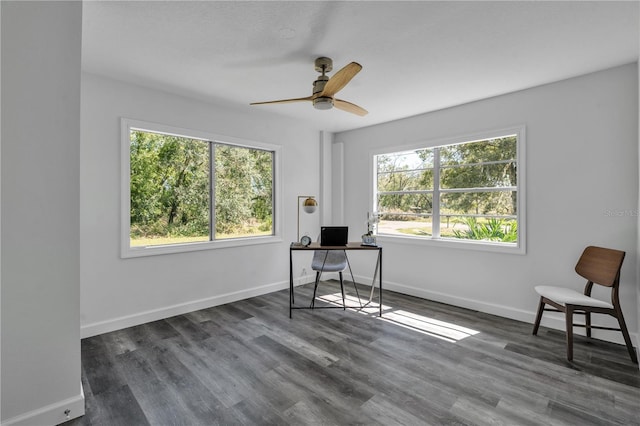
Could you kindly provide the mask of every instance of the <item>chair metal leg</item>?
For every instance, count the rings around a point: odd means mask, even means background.
[[[343,274],[341,270],[339,273],[341,291],[342,295],[343,305],[343,310],[346,310],[345,294],[343,282]]]
[[[567,357],[567,360],[572,361],[573,357],[573,308],[571,305],[567,304],[565,308],[566,332]]]
[[[586,313],[585,311],[585,318],[586,336],[589,338],[591,338],[591,312],[587,311]]]
[[[315,282],[313,296],[311,301],[310,308],[314,309],[316,294],[321,274],[320,271],[317,271],[316,273],[316,277]]]
[[[537,336],[537,334],[541,320],[544,310],[545,303],[544,302],[542,297],[541,296],[539,303],[538,311],[537,314],[532,334]]]
[[[345,256],[353,285],[356,292],[356,296],[358,300],[361,309],[363,307],[362,302],[360,298],[359,293],[354,276],[352,270],[348,256],[346,254],[346,250],[345,252]]]
[[[356,292],[356,296],[358,300],[361,309],[363,307],[359,294],[359,292],[355,281],[353,281],[354,288]]]

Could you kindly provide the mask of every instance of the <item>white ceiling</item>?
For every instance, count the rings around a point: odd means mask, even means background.
[[[83,67],[85,71],[192,97],[249,113],[256,109],[303,120],[320,129],[333,132],[358,128],[444,108],[637,61],[639,53],[639,5],[638,1],[616,2],[531,2],[373,1],[222,2],[218,1],[193,2],[189,1],[139,2],[89,1],[83,5]],[[305,103],[262,106],[247,106],[251,102],[310,96],[317,74],[312,63],[318,56],[328,56],[334,60],[334,72],[351,61],[359,62],[364,68],[337,96],[366,108],[370,113],[362,118],[339,110],[320,111]]]

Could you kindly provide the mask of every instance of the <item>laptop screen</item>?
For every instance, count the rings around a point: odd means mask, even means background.
[[[322,226],[321,229],[321,246],[346,246],[348,241],[348,226]]]

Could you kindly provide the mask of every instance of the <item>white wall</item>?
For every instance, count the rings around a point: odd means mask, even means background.
[[[320,135],[320,148],[319,152],[320,166],[320,179],[319,208],[320,215],[319,219],[321,225],[332,224],[332,183],[333,179],[332,166],[332,157],[333,133],[322,131]]]
[[[1,275],[2,287],[1,325],[2,345],[2,424],[56,424],[65,420],[64,410],[71,409],[70,418],[84,414],[84,403],[81,388],[79,309],[79,175],[80,117],[81,2],[10,2],[2,1],[2,151],[1,155],[2,255]]]
[[[638,178],[638,71],[634,64],[402,120],[335,135],[335,142],[344,144],[345,184],[345,218],[348,225],[361,230],[370,202],[370,157],[362,154],[383,147],[398,146],[525,124],[527,148],[527,255],[504,254],[449,248],[384,242],[384,278],[387,288],[533,323],[538,300],[533,288],[536,284],[562,282],[582,290],[584,283],[572,270],[584,246],[594,244],[626,250],[627,255],[622,271],[621,290],[622,308],[632,332],[637,332],[638,312],[636,290]],[[596,336],[622,342],[620,332],[605,332]],[[547,320],[543,323],[564,329],[564,323]],[[366,270],[365,263],[355,263],[360,271]],[[623,212],[621,216],[607,215],[607,211]]]
[[[332,220],[331,224],[340,226],[345,224],[344,211],[344,187],[344,147],[342,143],[334,143],[332,150],[332,174]],[[353,235],[350,235],[350,239],[353,240]]]
[[[82,336],[88,336],[288,287],[288,245],[296,239],[297,195],[319,195],[320,134],[318,130],[275,115],[253,109],[239,110],[213,105],[88,74],[82,76],[81,182],[81,314]],[[284,234],[282,243],[125,259],[119,257],[120,211],[120,117],[124,117],[269,143],[282,146],[283,223]],[[319,214],[306,215],[301,216],[301,232],[319,227]],[[304,261],[294,273],[299,278]]]
[[[638,356],[640,359],[640,262],[639,260],[637,267],[638,274],[636,279],[637,301],[637,308],[638,316],[637,314],[638,324],[637,329],[636,340],[635,344],[637,349]],[[640,60],[637,65],[638,65],[638,137],[638,144],[640,148]],[[638,249],[637,258],[640,259],[640,233],[639,231],[638,240]],[[640,230],[640,215],[638,215],[639,227]],[[640,211],[640,200],[639,198],[638,211]],[[640,154],[637,161],[640,166]],[[640,42],[639,44],[639,58],[640,56]]]

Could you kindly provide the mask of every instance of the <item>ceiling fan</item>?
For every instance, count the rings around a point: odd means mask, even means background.
[[[361,65],[355,62],[350,63],[338,71],[331,78],[325,74],[333,70],[333,63],[332,59],[325,57],[320,57],[315,60],[315,71],[322,73],[313,84],[313,93],[310,97],[287,99],[272,101],[251,103],[250,105],[272,104],[311,101],[316,109],[325,110],[335,107],[341,110],[361,116],[367,115],[368,111],[361,107],[352,103],[339,99],[335,98],[335,94],[346,86],[355,75],[362,69]]]

